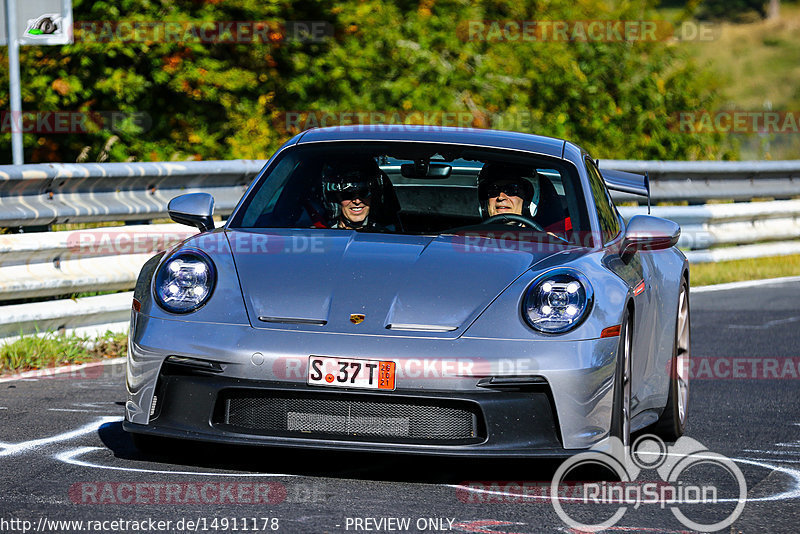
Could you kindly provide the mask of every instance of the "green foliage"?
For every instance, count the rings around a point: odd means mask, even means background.
[[[278,31],[277,21],[327,21],[334,28],[334,37],[317,42],[287,39],[264,42],[218,43],[183,41],[134,42],[104,39],[76,31],[76,43],[65,47],[22,47],[23,109],[124,113],[128,119],[98,126],[90,122],[90,132],[70,134],[26,133],[26,161],[99,161],[265,158],[297,131],[285,112],[454,112],[471,116],[473,126],[516,130],[567,138],[580,143],[601,158],[697,159],[727,157],[719,137],[690,135],[672,129],[670,118],[679,112],[714,108],[720,83],[666,40],[625,42],[469,40],[468,21],[502,20],[647,20],[657,16],[637,3],[596,0],[511,1],[424,0],[388,3],[376,0],[293,2],[238,0],[222,2],[121,0],[117,2],[74,0],[74,19],[80,21],[270,21],[270,27]],[[10,134],[0,134],[0,159],[9,162]],[[8,109],[6,72],[0,72],[0,104]]]

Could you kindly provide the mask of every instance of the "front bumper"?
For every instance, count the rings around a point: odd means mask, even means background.
[[[126,417],[123,426],[129,432],[224,443],[473,456],[486,455],[507,457],[562,456],[592,447],[607,438],[610,425],[617,338],[576,341],[497,340],[472,338],[439,339],[392,336],[362,336],[255,329],[247,325],[204,324],[153,318],[134,312],[128,356]],[[305,364],[310,354],[398,361],[397,390],[386,392],[308,386],[305,382]],[[470,433],[442,439],[414,435],[416,406],[421,406],[420,413],[432,407],[451,407],[457,412],[474,416]],[[302,403],[267,425],[226,420],[225,400],[236,396],[267,400],[266,406],[281,406],[281,399]],[[387,407],[412,406],[407,411],[380,422],[370,416],[347,418],[347,423],[361,424],[362,432],[320,431],[307,420],[345,421],[338,411],[346,406],[376,406],[380,414]],[[502,389],[480,387],[477,382],[489,376],[502,377],[516,376],[537,377],[542,383]],[[164,362],[170,354],[217,363],[214,372],[199,370],[179,371]],[[394,432],[374,430],[388,421],[402,428]],[[444,366],[427,366],[433,360],[455,362]],[[419,361],[418,367],[408,367],[408,361]],[[315,402],[323,403],[326,408],[314,409]]]
[[[389,394],[360,391],[332,392],[304,386],[297,387],[274,382],[246,381],[221,377],[166,373],[161,376],[156,395],[159,400],[148,425],[141,425],[125,421],[122,427],[130,432],[222,443],[285,446],[314,448],[457,455],[484,455],[516,457],[533,455],[558,456],[565,452],[559,438],[546,385],[537,391],[460,393],[403,391],[397,390]],[[332,414],[330,403],[336,400],[364,405],[420,407],[445,407],[454,413],[458,406],[474,416],[472,430],[464,436],[421,436],[414,430],[424,428],[424,423],[398,413],[396,417],[373,417],[361,431],[347,433],[328,428],[327,433],[287,427],[285,414],[282,414],[283,426],[266,429],[267,423],[260,415],[244,422],[240,416],[233,425],[225,407],[230,398],[255,398],[303,400],[310,410],[318,409],[326,424],[338,416]],[[405,425],[393,430],[387,422],[404,421]]]

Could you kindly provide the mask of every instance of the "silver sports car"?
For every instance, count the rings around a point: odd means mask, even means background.
[[[145,263],[135,288],[127,366],[124,428],[140,447],[157,445],[162,437],[241,444],[451,455],[565,456],[600,444],[613,435],[628,443],[631,433],[648,427],[670,441],[684,433],[688,403],[689,313],[687,258],[675,247],[681,229],[672,222],[642,214],[623,221],[611,199],[609,189],[650,198],[647,177],[600,169],[582,148],[564,140],[510,132],[419,126],[355,126],[310,130],[291,139],[268,161],[223,227],[214,229],[212,196],[200,192],[173,198],[168,209],[173,220],[198,227],[201,232]]]

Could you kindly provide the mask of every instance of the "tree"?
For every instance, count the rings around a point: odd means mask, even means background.
[[[769,6],[767,12],[767,19],[778,19],[780,16],[780,0],[769,0]]]
[[[470,21],[529,21],[646,20],[654,15],[626,2],[617,8],[602,0],[532,2],[444,0],[385,2],[374,0],[344,0],[340,2],[237,0],[222,2],[100,1],[74,0],[75,21],[95,21],[267,21],[269,38],[259,42],[210,43],[195,39],[120,40],[119,33],[77,23],[76,44],[62,47],[24,47],[22,53],[23,108],[27,110],[95,112],[121,112],[122,121],[89,121],[86,132],[59,134],[43,132],[25,134],[26,161],[139,160],[266,158],[298,129],[287,117],[314,117],[323,112],[380,112],[408,118],[416,112],[469,114],[473,126],[509,129],[563,137],[582,143],[601,157],[686,159],[723,157],[719,136],[695,136],[672,129],[669,118],[679,112],[714,108],[719,81],[703,71],[665,39],[631,41],[574,39],[480,39],[467,33]],[[287,38],[284,21],[325,21],[333,30],[333,37],[317,40]],[[0,134],[0,158],[9,161],[10,135]],[[7,106],[7,73],[0,72],[0,104]]]

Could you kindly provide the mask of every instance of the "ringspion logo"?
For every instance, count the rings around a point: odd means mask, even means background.
[[[630,447],[625,447],[617,437],[610,437],[607,444],[597,445],[588,451],[573,456],[559,466],[551,482],[550,500],[557,514],[567,526],[581,532],[595,532],[608,529],[617,524],[629,510],[647,506],[668,507],[677,520],[686,527],[702,532],[713,532],[730,527],[743,511],[747,496],[747,485],[742,472],[730,458],[708,450],[701,442],[685,436],[670,446],[654,435],[640,436]],[[583,482],[579,495],[564,495],[559,489],[571,475],[580,469],[603,467],[612,473],[617,481]],[[663,483],[639,480],[640,474],[647,471],[656,471]],[[694,516],[698,505],[706,512],[702,519]],[[707,514],[710,509],[720,512],[709,522]]]

